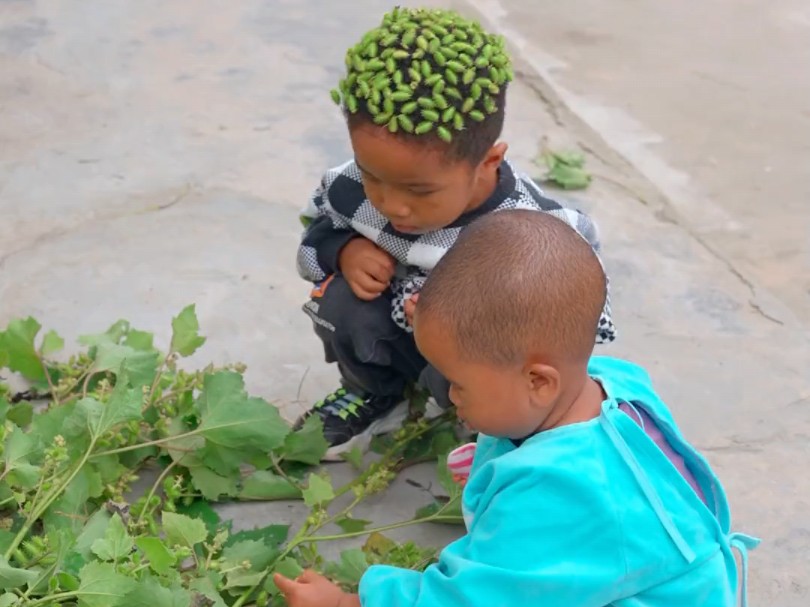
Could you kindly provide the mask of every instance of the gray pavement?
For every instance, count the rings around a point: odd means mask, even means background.
[[[250,391],[279,403],[289,417],[334,385],[335,372],[321,362],[318,344],[300,307],[308,288],[295,276],[294,257],[299,227],[296,214],[325,168],[350,154],[341,119],[327,95],[341,71],[343,50],[390,5],[378,0],[358,0],[351,9],[329,2],[176,0],[170,2],[110,0],[79,3],[0,1],[0,326],[12,317],[31,314],[69,338],[99,330],[121,316],[167,340],[170,317],[186,304],[195,301],[207,342],[194,363],[244,361]],[[688,208],[709,198],[719,217],[733,215],[740,237],[765,239],[774,247],[797,242],[794,231],[808,215],[787,195],[770,203],[799,217],[780,224],[749,212],[749,202],[732,209],[695,184],[677,197],[650,174],[644,147],[618,146],[591,122],[555,72],[540,62],[554,53],[537,45],[542,37],[525,34],[517,50],[520,79],[512,89],[506,135],[514,159],[529,168],[544,136],[555,146],[586,148],[597,181],[575,201],[592,212],[602,227],[621,337],[603,352],[633,358],[647,366],[688,434],[706,453],[727,484],[738,526],[767,540],[752,556],[751,605],[805,607],[810,596],[810,488],[803,479],[810,464],[810,397],[808,335],[796,300],[749,268],[747,257],[717,243],[723,225],[712,224],[714,232],[697,229]],[[429,498],[421,491],[401,481],[392,494],[370,505],[369,517],[384,522],[408,516]],[[297,517],[298,509],[275,503],[224,506],[239,526]],[[510,13],[494,2],[455,3],[513,32],[532,23],[532,13]],[[403,532],[438,545],[452,535],[448,529]],[[663,113],[668,97],[653,97],[647,104]],[[431,473],[424,467],[406,475],[424,481]],[[730,149],[722,157],[731,162],[738,150]],[[731,126],[714,125],[726,137]],[[693,166],[678,168],[691,177]]]

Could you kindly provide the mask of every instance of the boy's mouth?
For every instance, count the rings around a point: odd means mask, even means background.
[[[419,227],[403,224],[392,223],[392,225],[395,230],[402,233],[413,234],[421,232],[422,231]]]

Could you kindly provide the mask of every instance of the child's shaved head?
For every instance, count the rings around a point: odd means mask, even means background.
[[[588,242],[564,222],[546,213],[534,211],[514,210],[494,213],[476,221],[463,231],[457,241],[432,272],[422,291],[416,308],[418,317],[438,321],[452,333],[462,354],[469,359],[504,364],[513,364],[529,354],[540,354],[552,359],[585,362],[590,356],[594,346],[598,324],[606,299],[606,278],[602,265]]]

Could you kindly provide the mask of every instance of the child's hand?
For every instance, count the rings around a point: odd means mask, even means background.
[[[344,246],[339,257],[339,265],[342,273],[355,295],[362,300],[369,301],[378,297],[389,285],[395,273],[396,263],[393,257],[366,238],[360,237],[352,240]]]
[[[413,326],[413,319],[415,312],[417,302],[419,297],[419,293],[414,293],[409,299],[404,302],[404,313],[408,323],[411,326]]]
[[[274,575],[273,580],[283,595],[289,607],[360,607],[359,597],[344,592],[333,582],[311,570],[307,570],[294,581],[279,574]]]

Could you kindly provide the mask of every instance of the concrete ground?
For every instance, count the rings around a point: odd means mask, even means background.
[[[334,386],[335,372],[321,362],[318,344],[300,307],[308,287],[295,277],[294,258],[299,228],[296,215],[324,169],[350,154],[341,118],[327,95],[341,73],[343,50],[390,6],[380,0],[358,0],[350,8],[330,2],[190,0],[157,1],[89,0],[82,2],[4,0],[0,5],[0,322],[29,313],[68,338],[102,329],[121,316],[167,340],[170,316],[194,301],[208,342],[193,363],[245,361],[250,391],[279,403],[289,417]],[[712,55],[706,32],[678,49],[675,34],[700,19],[659,14],[658,30],[635,13],[623,17],[579,0],[556,6],[457,0],[457,6],[505,29],[516,44],[519,79],[512,89],[506,135],[514,159],[531,170],[543,136],[554,146],[585,148],[596,183],[573,201],[592,212],[602,227],[621,337],[602,352],[631,357],[647,366],[689,436],[705,452],[726,483],[738,528],[766,539],[752,556],[751,605],[806,606],[810,595],[810,487],[804,480],[810,461],[810,390],[805,268],[808,214],[801,206],[806,188],[806,117],[790,121],[801,101],[803,52],[784,31],[777,39],[784,53],[736,32],[738,53]],[[390,494],[369,505],[368,517],[383,522],[407,517],[429,498],[421,490],[401,481]],[[282,504],[225,505],[240,526],[295,517],[300,511]],[[732,95],[711,82],[752,78],[739,66],[743,51],[768,79],[768,94]],[[431,529],[403,533],[440,545],[452,531]],[[802,8],[797,5],[782,26],[802,34]],[[727,23],[748,23],[748,3],[737,4]],[[717,19],[730,4],[713,3],[700,10]],[[699,63],[705,79],[671,67]],[[408,478],[429,479],[429,468],[407,472]],[[770,63],[799,70],[780,77]],[[620,25],[640,33],[633,40],[621,35]]]

